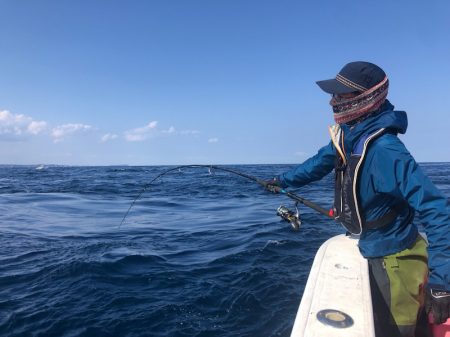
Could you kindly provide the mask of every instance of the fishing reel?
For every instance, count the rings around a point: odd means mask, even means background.
[[[281,217],[285,221],[289,222],[294,230],[299,230],[301,224],[300,213],[298,209],[298,203],[295,203],[295,207],[296,211],[289,210],[288,208],[283,205],[280,205],[277,210],[277,215]]]

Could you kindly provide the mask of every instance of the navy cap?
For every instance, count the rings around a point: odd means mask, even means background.
[[[356,62],[352,62],[345,65],[336,76],[336,78],[327,80],[319,81],[316,82],[322,90],[330,94],[343,94],[357,91],[362,92],[366,91],[384,80],[386,76],[385,72],[381,68],[374,64],[367,62],[358,61]]]

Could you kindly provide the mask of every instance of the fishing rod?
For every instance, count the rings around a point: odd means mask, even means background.
[[[232,169],[220,166],[203,164],[204,165],[183,165],[174,167],[166,170],[154,177],[150,182],[145,185],[143,189],[131,203],[120,224],[119,230],[132,208],[140,198],[154,182],[163,176],[171,172],[185,168],[208,168],[210,173],[214,170],[222,171],[237,175],[253,181],[266,188],[270,185],[270,183],[242,172]],[[329,211],[314,203],[293,193],[281,188],[277,188],[277,191],[287,196],[296,202],[304,205],[330,218],[333,218]],[[282,217],[282,218],[290,222],[295,229],[298,229],[300,222],[298,208],[296,216],[292,211],[287,210],[284,206],[280,206],[276,213]]]

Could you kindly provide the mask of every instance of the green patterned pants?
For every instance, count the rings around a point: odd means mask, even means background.
[[[378,258],[368,259],[369,265],[374,313],[375,328],[377,337],[402,337],[427,336],[427,332],[426,323],[422,323],[421,320],[426,320],[424,310],[424,288],[426,281],[428,272],[427,261],[426,241],[419,235],[413,246],[398,253],[391,255]]]

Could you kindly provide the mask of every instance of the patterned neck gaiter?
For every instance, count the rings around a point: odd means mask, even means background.
[[[378,109],[384,102],[387,96],[389,84],[388,78],[386,76],[384,80],[368,90],[355,97],[346,99],[335,96],[331,99],[330,104],[333,108],[335,123],[340,124],[347,123],[355,120]]]

